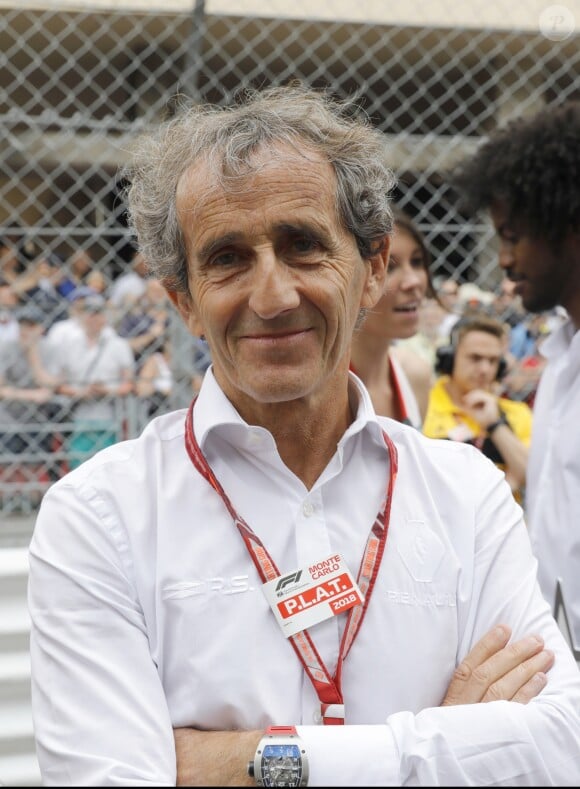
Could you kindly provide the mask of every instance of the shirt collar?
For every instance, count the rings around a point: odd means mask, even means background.
[[[228,441],[236,443],[235,435],[246,436],[248,431],[262,430],[246,423],[226,396],[215,379],[212,364],[205,373],[194,411],[194,431],[200,448],[204,451],[204,445],[211,433],[218,432],[228,437]],[[369,433],[371,438],[384,446],[382,430],[375,412],[368,392],[362,382],[354,373],[349,372],[349,392],[351,407],[356,416],[345,432],[338,445],[340,449],[354,436],[364,431]]]

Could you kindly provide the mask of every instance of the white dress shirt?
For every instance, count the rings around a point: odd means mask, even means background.
[[[533,549],[539,563],[538,578],[544,595],[553,608],[554,603],[556,578],[561,578],[566,608],[576,648],[580,649],[580,452],[578,436],[578,423],[580,419],[580,333],[570,321],[552,332],[541,346],[541,353],[547,358],[534,403],[534,419],[526,485],[526,513]]]
[[[270,724],[298,726],[310,758],[310,785],[577,785],[580,781],[580,673],[536,583],[536,568],[521,513],[501,472],[477,450],[461,443],[428,439],[413,428],[376,416],[364,386],[352,375],[357,415],[311,491],[282,463],[270,432],[244,423],[218,387],[210,367],[194,409],[194,430],[200,446],[235,508],[260,537],[282,574],[339,552],[356,578],[364,545],[386,489],[389,463],[381,426],[397,446],[398,468],[386,548],[368,611],[343,667],[346,726],[320,726],[320,704],[290,643],[286,642],[260,588],[260,581],[244,543],[220,497],[191,464],[184,446],[185,410],[154,419],[139,438],[106,449],[52,486],[44,498],[30,548],[30,604],[33,711],[38,756],[45,785],[176,785],[173,727],[188,726],[212,730],[262,728]],[[527,706],[507,701],[439,708],[454,669],[481,636],[500,621],[512,625],[514,638],[540,632],[557,657],[545,690]],[[313,640],[330,671],[334,671],[345,614],[310,628]]]
[[[56,349],[60,350],[63,355],[67,354],[69,350],[71,342],[76,342],[80,338],[82,339],[84,335],[83,327],[77,317],[69,317],[57,321],[47,330],[47,337]],[[106,325],[102,331],[102,336],[113,336],[115,332],[112,326]]]

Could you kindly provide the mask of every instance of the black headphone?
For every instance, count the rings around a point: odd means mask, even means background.
[[[455,354],[460,334],[465,327],[473,327],[474,331],[478,327],[478,323],[477,319],[467,318],[461,318],[453,325],[450,335],[450,344],[437,348],[435,362],[435,373],[438,375],[451,375],[453,371]],[[499,381],[506,375],[508,368],[507,360],[502,356],[499,361],[495,380]]]

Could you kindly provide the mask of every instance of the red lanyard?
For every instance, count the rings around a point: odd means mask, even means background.
[[[386,544],[393,491],[397,472],[397,453],[393,441],[382,431],[389,453],[390,465],[386,496],[371,528],[360,565],[357,581],[365,602],[350,609],[341,642],[335,675],[331,677],[306,629],[288,638],[308,675],[321,703],[322,720],[324,724],[343,724],[345,716],[341,682],[343,663],[357,635],[368,607]],[[196,440],[193,428],[193,418],[194,398],[188,410],[185,428],[185,446],[190,459],[197,470],[212,486],[220,496],[240,533],[263,583],[281,576],[279,571],[262,542],[247,523],[237,513],[227,495],[211,469]]]

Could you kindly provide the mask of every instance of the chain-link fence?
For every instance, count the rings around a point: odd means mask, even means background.
[[[396,199],[417,221],[433,253],[433,275],[476,284],[489,291],[499,283],[493,234],[486,220],[463,216],[444,175],[457,158],[471,151],[490,129],[516,115],[531,113],[545,103],[580,96],[580,2],[552,5],[534,0],[455,3],[450,0],[425,0],[412,4],[391,0],[280,0],[260,5],[248,0],[177,0],[157,5],[147,0],[58,2],[0,1],[0,118],[3,140],[0,179],[0,236],[3,243],[0,279],[0,336],[10,337],[11,310],[15,305],[34,301],[44,312],[45,329],[70,313],[70,289],[84,283],[109,297],[125,273],[135,276],[132,244],[127,232],[118,176],[130,137],[172,113],[179,94],[210,103],[228,102],[243,87],[284,83],[297,78],[313,86],[330,88],[337,96],[355,97],[385,135],[398,180]],[[169,314],[162,333],[151,313],[141,322],[135,313],[127,335],[132,339],[149,328],[149,352],[168,334],[173,348],[171,363],[176,388],[170,406],[183,405],[195,387],[191,371],[203,372],[208,355]],[[45,452],[36,417],[31,429],[27,414],[38,413],[37,403],[30,403],[11,426],[30,450]],[[124,413],[123,436],[141,428],[143,409],[125,398]],[[63,467],[57,452],[67,443],[58,439],[48,447],[57,459],[45,459],[42,479],[46,484]],[[135,304],[114,303],[110,321],[116,330]],[[14,472],[18,453],[8,453],[1,464]],[[4,285],[18,274],[17,299]],[[55,424],[69,417],[56,411]]]

